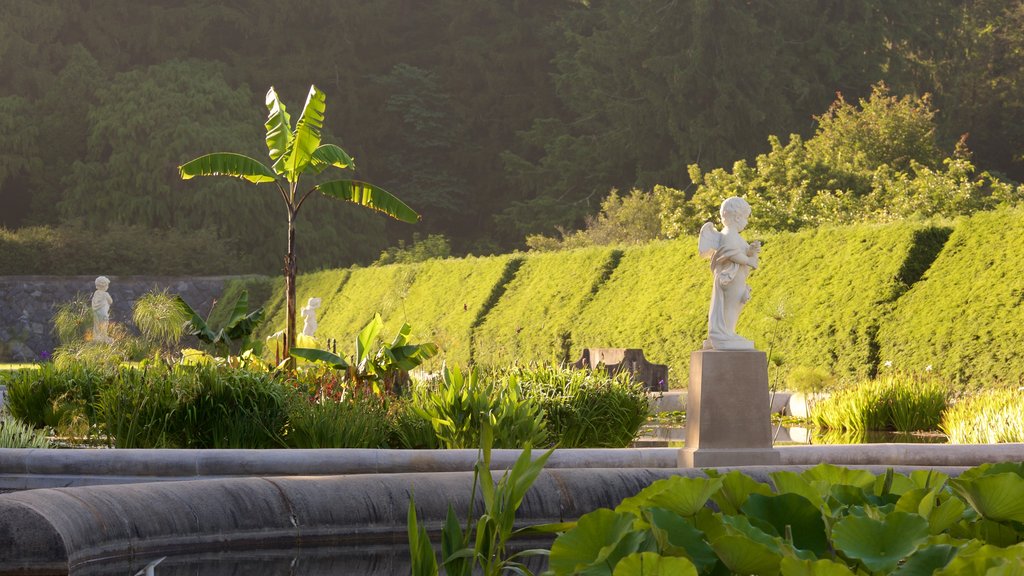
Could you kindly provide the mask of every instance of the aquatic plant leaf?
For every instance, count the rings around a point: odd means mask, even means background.
[[[640,517],[642,508],[655,507],[665,508],[685,517],[692,516],[704,507],[712,494],[719,490],[723,482],[722,478],[687,478],[675,476],[653,483],[635,496],[624,499],[615,510],[619,512],[628,512]]]
[[[1009,521],[1024,522],[1024,478],[1013,472],[1003,472],[998,474],[979,476],[972,479],[958,478],[950,481],[950,486],[980,514],[984,517],[996,521]]]
[[[614,566],[621,558],[638,551],[644,539],[644,534],[632,529],[634,518],[630,513],[620,513],[606,509],[600,509],[580,517],[575,528],[558,537],[552,545],[549,560],[549,567],[556,576],[572,574],[611,574],[610,566]]]
[[[712,542],[711,546],[728,569],[734,573],[741,574],[753,574],[767,576],[773,576],[779,573],[782,554],[766,545],[742,534],[731,534],[719,538]]]
[[[979,547],[974,547],[969,544],[954,557],[945,567],[934,572],[934,576],[987,576],[993,572],[989,571],[997,568],[1009,574],[1014,574],[1012,564],[1019,562],[1024,556],[1024,548],[1020,544],[1006,548],[986,544]]]
[[[779,535],[786,535],[786,526],[790,526],[793,547],[814,552],[818,556],[825,554],[829,547],[825,524],[819,509],[806,498],[797,494],[788,493],[778,495],[766,496],[759,494],[752,494],[742,508],[742,512],[752,518],[757,518],[771,525]]]
[[[824,463],[804,471],[801,475],[810,482],[825,482],[831,485],[848,485],[866,489],[873,487],[877,476],[866,470],[851,469]]]
[[[894,572],[894,576],[930,576],[936,571],[945,567],[958,554],[958,549],[953,546],[944,544],[925,547],[921,548],[909,557],[906,562]]]
[[[665,557],[653,552],[633,553],[619,561],[614,570],[613,576],[697,576],[698,572],[693,563],[686,558],[676,557]]]
[[[823,495],[804,477],[794,472],[786,471],[777,471],[769,474],[776,488],[776,492],[780,494],[787,493],[792,493],[800,495],[807,499],[825,514],[831,514],[830,510],[825,504]]]
[[[670,511],[658,508],[649,509],[649,518],[652,530],[663,551],[674,554],[681,553],[691,560],[698,570],[702,572],[718,563],[718,558],[705,540],[705,534],[693,526],[682,517]]]
[[[721,489],[712,495],[711,499],[724,514],[736,515],[752,493],[767,496],[772,494],[771,488],[767,484],[756,481],[737,470],[733,470],[721,476],[715,471],[707,471],[708,475],[712,477],[720,477],[722,481]]]
[[[890,571],[896,567],[899,562],[914,552],[915,548],[928,537],[928,522],[918,515],[901,512],[892,512],[882,521],[863,516],[848,516],[835,523],[832,530],[832,539],[834,546],[848,558],[859,560],[871,571]]]
[[[855,576],[854,572],[843,564],[826,559],[816,560],[801,559],[789,557],[782,558],[780,566],[782,576]]]

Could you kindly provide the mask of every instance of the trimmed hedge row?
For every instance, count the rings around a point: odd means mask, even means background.
[[[921,369],[930,364],[940,373],[961,380],[1020,382],[1024,361],[1015,356],[1013,347],[1019,342],[1024,281],[1011,262],[1010,248],[1024,233],[1024,212],[1003,210],[957,221],[952,239],[951,228],[912,222],[835,227],[765,237],[761,268],[750,277],[754,298],[741,317],[739,331],[781,361],[781,375],[798,366],[824,368],[842,377],[871,377],[885,359],[905,369]],[[635,347],[644,349],[649,361],[669,364],[671,386],[685,386],[690,352],[702,346],[711,280],[707,262],[697,257],[694,238],[621,248],[591,248],[553,253],[443,260],[304,275],[299,278],[300,304],[316,290],[323,299],[319,334],[348,342],[376,311],[387,321],[386,338],[405,321],[413,325],[415,341],[433,340],[443,349],[437,361],[492,365],[574,359],[583,347]],[[280,286],[270,300],[271,320],[264,329],[268,334],[283,327],[283,305],[272,305],[282,298]],[[337,293],[329,300],[324,296],[333,286]]]
[[[955,230],[942,252],[925,275],[899,302],[891,318],[880,331],[881,359],[900,369],[920,371],[930,367],[935,372],[959,383],[998,383],[1016,386],[1024,385],[1024,305],[1024,276],[1016,249],[1024,243],[1024,211],[1018,209],[981,213],[957,222]]]

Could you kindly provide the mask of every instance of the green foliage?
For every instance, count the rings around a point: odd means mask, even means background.
[[[924,378],[901,374],[891,374],[875,380],[864,381],[845,389],[834,392],[828,397],[816,403],[811,415],[815,425],[826,429],[856,431],[891,430],[906,432],[937,429],[945,411],[951,392],[948,386],[933,378]]]
[[[703,222],[711,218],[724,198],[735,195],[744,196],[752,206],[751,226],[761,230],[796,230],[811,226],[873,221],[887,222],[911,217],[956,216],[1018,203],[1024,196],[1024,189],[983,171],[977,172],[962,142],[953,157],[942,160],[935,143],[934,111],[927,96],[916,98],[890,96],[884,84],[874,86],[871,98],[861,100],[858,108],[839,98],[819,121],[816,135],[805,141],[795,133],[784,146],[776,136],[769,136],[770,151],[757,157],[752,167],[744,161],[736,162],[731,173],[719,168],[705,173],[696,165],[690,166],[690,178],[699,185],[692,198],[676,195],[662,197],[662,228],[671,236],[695,233]]]
[[[175,344],[179,341],[191,316],[180,305],[177,299],[166,290],[160,292],[154,291],[148,292],[136,300],[133,310],[133,321],[145,338],[158,344],[168,346]]]
[[[628,195],[620,195],[619,190],[613,189],[601,203],[600,212],[595,216],[587,217],[585,229],[570,233],[561,230],[561,239],[544,237],[539,235],[527,236],[526,241],[528,247],[534,250],[547,251],[598,245],[620,245],[641,244],[659,238],[661,230],[660,208],[657,197],[662,187],[656,186],[654,192],[648,192],[638,189],[632,189]]]
[[[262,307],[249,312],[248,305],[248,292],[243,289],[231,300],[224,298],[218,301],[205,320],[200,316],[180,297],[175,298],[178,316],[186,318],[185,333],[195,337],[218,353],[226,356],[233,347],[238,354],[262,345],[258,340],[254,342],[252,337],[264,317],[264,311]]]
[[[248,256],[241,255],[238,243],[219,239],[210,227],[186,232],[175,229],[150,229],[142,226],[111,223],[100,230],[89,229],[80,223],[69,223],[59,227],[37,226],[11,230],[0,228],[0,272],[7,275],[40,274],[90,275],[99,269],[110,275],[148,274],[153,275],[214,275],[243,273],[252,267]]]
[[[465,531],[459,524],[450,505],[442,533],[441,560],[447,574],[465,576],[478,573],[488,576],[497,576],[510,572],[532,576],[531,572],[518,559],[526,556],[543,554],[543,551],[529,550],[508,556],[506,546],[516,533],[514,529],[515,515],[528,491],[544,467],[553,449],[532,460],[530,444],[525,446],[511,469],[505,471],[495,484],[491,470],[491,453],[494,437],[492,423],[483,421],[479,430],[480,444],[480,455],[474,467],[473,497],[475,501],[479,484],[483,513],[479,519],[467,518]],[[412,575],[437,575],[436,558],[425,529],[419,525],[416,517],[414,497],[410,497],[408,525],[412,570]],[[475,509],[471,500],[470,513]]]
[[[525,396],[539,404],[544,417],[548,445],[556,445],[561,448],[625,448],[633,441],[650,414],[649,400],[644,385],[636,382],[625,372],[611,376],[602,371],[577,370],[552,367],[534,369],[514,368],[496,373],[502,387],[521,388]]]
[[[424,238],[420,238],[420,234],[414,233],[411,244],[407,247],[404,240],[400,240],[397,246],[382,251],[380,256],[374,263],[375,265],[400,264],[408,264],[422,262],[435,259],[445,259],[451,257],[451,243],[444,235],[436,234],[431,234]]]
[[[1018,462],[975,467],[953,480],[932,471],[918,471],[905,476],[889,470],[882,475],[823,464],[802,472],[780,471],[771,473],[772,485],[755,481],[734,470],[725,475],[708,470],[711,479],[675,477],[655,482],[636,495],[626,499],[613,510],[600,509],[583,516],[553,542],[548,563],[554,576],[577,574],[659,574],[653,567],[679,558],[689,560],[681,569],[691,574],[771,574],[819,576],[850,576],[856,574],[986,574],[990,567],[1013,571],[1022,549],[1021,502],[1024,479]],[[717,511],[705,505],[711,500],[718,505]]]
[[[572,360],[573,346],[585,345],[572,339],[572,332],[581,310],[588,300],[613,271],[622,255],[621,251],[607,248],[589,248],[548,254],[528,254],[496,303],[487,313],[479,327],[474,332],[474,360],[482,365],[497,366],[520,362],[547,361],[565,362]]]
[[[380,396],[358,393],[344,399],[321,398],[311,400],[306,397],[296,396],[289,406],[288,415],[289,424],[285,438],[288,447],[295,448],[386,448],[391,430],[387,416],[387,408]]]
[[[88,330],[92,325],[93,319],[90,301],[88,296],[84,294],[78,294],[74,299],[58,306],[52,318],[53,329],[61,344],[67,345],[78,340],[84,339]]]
[[[474,368],[465,374],[458,368],[445,366],[439,381],[418,387],[413,391],[416,410],[422,417],[430,421],[441,444],[447,448],[471,448],[481,443],[480,431],[485,425],[493,429],[493,446],[500,448],[516,448],[527,444],[536,445],[546,437],[543,414],[537,401],[526,396],[522,387],[514,381],[505,386]]]
[[[1024,291],[1024,276],[1009,271],[1017,269],[1014,248],[1024,237],[1024,210],[1014,209],[980,214],[958,221],[954,233],[922,280],[901,299],[890,321],[880,331],[881,357],[901,369],[920,371],[929,366],[938,374],[954,382],[982,385],[1001,383],[1014,386],[1024,384],[1024,359],[1017,351],[1019,340],[1018,327],[1024,320],[1021,296]]]
[[[508,278],[508,271],[519,265],[519,259],[515,255],[490,257],[427,261],[417,266],[414,278],[404,293],[391,296],[402,305],[390,307],[390,311],[382,314],[388,326],[395,327],[404,323],[419,327],[424,331],[420,336],[437,345],[441,358],[450,363],[467,364],[473,359],[475,343],[471,336],[478,322],[494,304],[493,295],[504,289]],[[440,360],[424,365],[430,369],[438,369],[441,364]]]
[[[984,444],[1024,442],[1024,412],[1021,408],[1019,391],[1015,389],[1000,389],[979,390],[969,395],[956,399],[943,414],[940,428],[948,436],[950,443],[961,444]]]
[[[67,369],[61,369],[52,364],[43,364],[37,369],[25,369],[0,373],[0,382],[7,387],[7,408],[12,416],[18,420],[36,428],[47,426],[54,428],[59,425],[66,410],[65,405],[80,403],[90,410],[100,389],[109,379],[108,373],[86,364],[76,364]]]
[[[50,442],[45,433],[34,430],[32,426],[24,423],[13,417],[4,415],[6,416],[0,417],[0,448],[50,448]]]

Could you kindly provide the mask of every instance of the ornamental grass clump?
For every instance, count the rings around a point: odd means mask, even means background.
[[[1024,412],[1020,400],[1021,393],[1019,389],[1002,388],[979,391],[975,394],[959,399],[948,408],[943,415],[940,428],[948,437],[950,443],[957,444],[1008,443],[1024,442]]]
[[[13,417],[35,428],[49,427],[55,428],[68,418],[69,411],[81,409],[88,420],[94,420],[94,405],[100,390],[112,377],[110,372],[87,364],[61,368],[46,362],[37,369],[26,369],[0,374],[0,383],[7,387],[7,407]]]
[[[579,370],[568,368],[549,367],[533,369],[515,368],[499,373],[502,383],[521,387],[527,397],[537,402],[545,414],[547,433],[546,445],[557,445],[562,448],[626,447],[634,440],[640,428],[647,420],[650,410],[648,397],[644,386],[624,371],[612,376],[603,370]]]
[[[853,387],[835,392],[829,397],[818,402],[812,414],[814,425],[827,429],[858,431],[879,430],[893,430],[904,432],[937,429],[949,398],[949,388],[936,379],[902,374],[892,374],[877,379],[864,381]]]

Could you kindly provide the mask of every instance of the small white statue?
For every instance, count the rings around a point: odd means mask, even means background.
[[[750,287],[745,283],[751,269],[757,269],[759,262],[760,242],[746,243],[739,233],[746,227],[752,208],[743,198],[731,197],[722,202],[720,213],[724,228],[720,233],[710,222],[704,224],[699,234],[698,249],[700,256],[711,259],[711,269],[714,277],[708,323],[709,335],[702,346],[706,349],[723,350],[754,350],[753,342],[736,334],[735,330],[739,314],[743,306],[751,297]]]
[[[309,298],[307,305],[299,312],[304,318],[304,324],[302,334],[306,336],[313,337],[318,326],[316,315],[316,309],[321,305],[321,298]]]
[[[104,276],[96,277],[95,284],[96,290],[92,296],[91,305],[93,316],[93,341],[109,343],[113,341],[108,334],[109,316],[109,311],[113,301],[107,290],[111,281]]]

